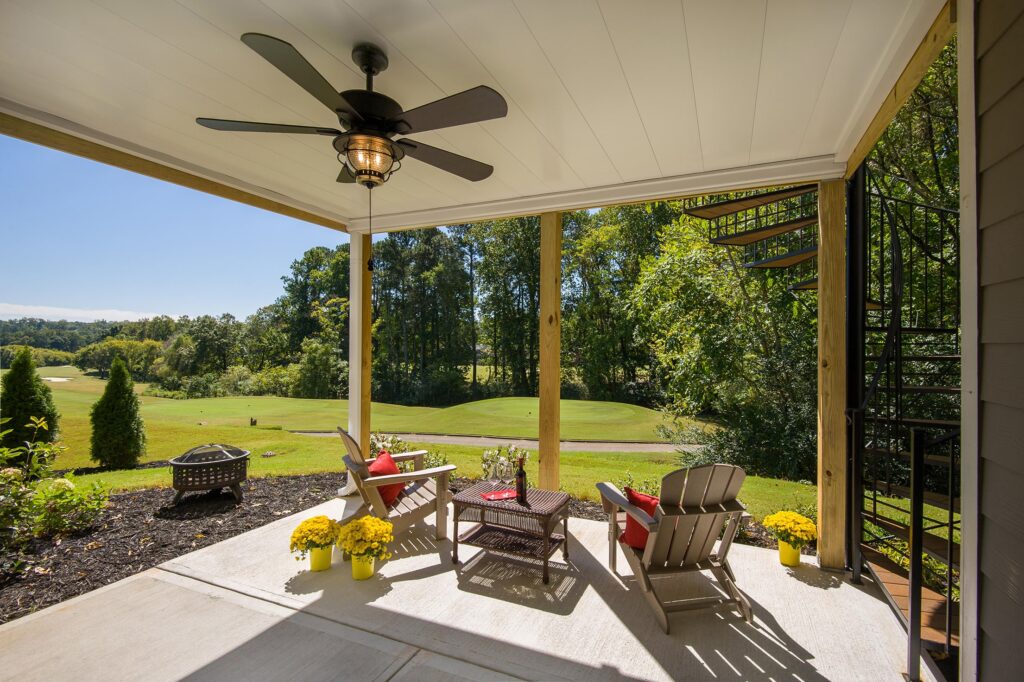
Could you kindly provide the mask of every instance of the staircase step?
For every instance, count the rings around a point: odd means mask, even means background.
[[[908,327],[902,327],[901,331],[904,335],[911,334],[958,334],[959,328],[930,328]],[[865,326],[865,331],[872,332],[887,332],[889,327],[877,326]]]
[[[899,419],[888,417],[870,416],[865,418],[865,422],[886,423],[897,423],[911,427],[934,428],[943,428],[952,429],[960,426],[960,420],[932,419],[905,417]]]
[[[880,515],[873,515],[865,510],[862,514],[862,518],[883,529],[888,533],[905,541],[909,541],[909,528],[904,524],[896,520]],[[946,551],[951,549],[947,545],[946,539],[932,533],[924,532],[922,542],[922,549],[926,554],[943,563],[947,563]],[[959,569],[960,545],[954,542],[951,547],[952,555],[951,559],[953,567]]]
[[[788,286],[786,290],[793,291],[801,291],[818,290],[818,277],[813,278],[807,279]]]
[[[911,453],[906,451],[892,451],[879,448],[863,448],[864,453],[879,456],[897,457],[908,462],[911,460]],[[925,463],[939,466],[948,467],[950,462],[950,457],[938,455],[925,455]]]
[[[765,240],[775,236],[795,231],[816,223],[818,219],[817,214],[803,217],[777,224],[718,237],[709,240],[712,244],[723,245],[746,245]]]
[[[906,393],[944,394],[959,394],[961,391],[960,387],[948,386],[928,386],[906,385],[902,387],[901,392]],[[883,392],[890,392],[896,389],[886,386],[879,386],[877,390]]]
[[[865,301],[865,309],[875,311],[884,309],[881,303],[877,301],[871,300],[870,299]]]
[[[903,362],[914,361],[926,361],[930,362],[947,361],[960,361],[962,357],[958,354],[939,354],[935,355],[903,355]],[[878,355],[869,355],[864,358],[869,361],[878,361],[882,357]]]
[[[863,557],[876,581],[882,584],[884,592],[896,610],[900,612],[905,626],[909,616],[909,577],[907,571],[887,556],[867,545],[861,544],[861,550]],[[921,608],[922,618],[921,639],[941,646],[945,645],[946,610],[949,606],[944,596],[922,585],[922,603]],[[959,606],[954,602],[951,606],[952,610],[951,627],[951,642],[953,646],[959,646]]]
[[[952,511],[960,514],[960,505],[961,501],[959,497],[955,498],[951,501],[946,495],[929,491],[924,491],[924,500],[926,504],[949,511],[952,501]],[[910,491],[909,487],[898,485],[886,485],[884,481],[878,481],[876,485],[877,491],[884,495],[910,499]],[[870,485],[865,481],[865,489],[870,491]]]
[[[758,268],[762,269],[773,268],[784,268],[789,267],[813,258],[817,255],[818,245],[813,246],[754,262],[743,264],[747,268]]]
[[[773,191],[704,205],[684,210],[686,214],[705,219],[713,219],[766,205],[778,201],[807,194],[817,190],[817,184],[808,184]]]

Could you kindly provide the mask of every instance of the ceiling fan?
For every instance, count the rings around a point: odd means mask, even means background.
[[[343,165],[337,181],[343,183],[360,183],[369,189],[386,182],[406,155],[471,181],[480,181],[492,175],[493,166],[407,138],[395,140],[395,136],[427,131],[504,117],[507,113],[507,103],[499,93],[486,86],[479,86],[406,111],[393,99],[373,90],[373,78],[388,67],[388,57],[378,46],[368,43],[357,44],[352,52],[352,59],[366,76],[366,88],[339,92],[289,43],[264,34],[246,33],[240,37],[243,42],[335,113],[342,129],[322,127],[203,118],[196,118],[197,123],[211,129],[227,131],[330,135]]]

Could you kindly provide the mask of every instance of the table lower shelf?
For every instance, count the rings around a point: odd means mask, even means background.
[[[546,556],[544,550],[544,537],[513,529],[494,525],[481,525],[477,524],[458,536],[459,545],[465,544],[496,552],[544,560],[552,556],[555,552],[565,541],[564,535],[558,534],[552,534],[549,538],[548,551]]]

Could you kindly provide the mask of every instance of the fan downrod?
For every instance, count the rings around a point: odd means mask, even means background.
[[[354,62],[366,76],[366,89],[372,91],[372,85],[373,77],[387,69],[389,64],[387,56],[381,48],[374,44],[370,43],[359,43],[353,48],[351,56]]]

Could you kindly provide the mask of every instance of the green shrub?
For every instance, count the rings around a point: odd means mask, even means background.
[[[254,384],[252,371],[243,365],[234,365],[229,367],[219,377],[217,383],[218,389],[225,395],[253,395],[255,385]]]
[[[50,537],[74,534],[87,530],[95,523],[107,502],[107,495],[97,482],[88,486],[76,484],[71,476],[63,478],[45,479],[38,484],[32,500],[33,524],[33,534],[42,537]]]
[[[25,479],[30,481],[51,476],[52,465],[58,455],[66,449],[63,445],[43,440],[40,435],[49,429],[45,419],[33,416],[29,418],[30,435],[22,445],[13,448],[5,447],[0,447],[0,468],[14,467],[20,471]],[[9,432],[8,426],[10,420],[6,418],[0,418],[0,436],[6,436]]]
[[[343,381],[347,381],[347,364],[341,362],[335,349],[318,339],[308,338],[301,343],[301,359],[299,365],[298,381],[293,387],[293,397],[308,398],[339,398]]]
[[[143,392],[143,395],[162,398],[175,399],[185,399],[188,397],[183,390],[178,389],[172,390],[149,384]]]
[[[75,354],[70,352],[46,348],[38,348],[21,345],[0,346],[0,368],[8,368],[11,364],[19,351],[23,348],[29,348],[32,353],[34,363],[38,367],[64,366],[73,364]]]
[[[31,349],[23,346],[12,361],[10,369],[3,376],[0,397],[0,416],[7,419],[6,430],[0,442],[0,446],[8,448],[18,448],[31,441],[52,442],[58,439],[58,414],[49,388],[40,378],[36,372]],[[40,418],[45,421],[46,427],[41,430],[33,426],[32,417]]]
[[[32,523],[31,506],[33,491],[21,469],[16,467],[0,468],[0,554],[8,554],[21,546],[29,534]]]
[[[298,379],[299,369],[299,364],[292,364],[285,367],[275,366],[263,369],[253,375],[253,394],[258,395],[272,395],[282,397],[288,397],[292,394]]]
[[[219,378],[216,373],[209,373],[187,378],[183,380],[183,390],[187,398],[202,398],[219,397],[225,395],[218,384]]]
[[[84,371],[95,370],[102,376],[106,376],[106,372],[115,358],[120,358],[125,362],[130,373],[136,380],[146,380],[154,377],[156,364],[163,351],[161,342],[151,340],[138,341],[127,339],[116,339],[108,338],[81,348],[75,355],[74,364]]]
[[[140,415],[138,398],[134,393],[132,380],[124,363],[120,358],[115,358],[110,369],[110,377],[102,397],[93,406],[91,413],[92,430],[91,447],[91,458],[105,466],[117,468],[133,468],[145,450],[145,434],[143,422]]]
[[[638,480],[634,479],[633,475],[627,471],[623,477],[613,482],[620,490],[624,491],[627,487],[637,492],[649,495],[656,496],[660,495],[661,480],[653,478]]]

